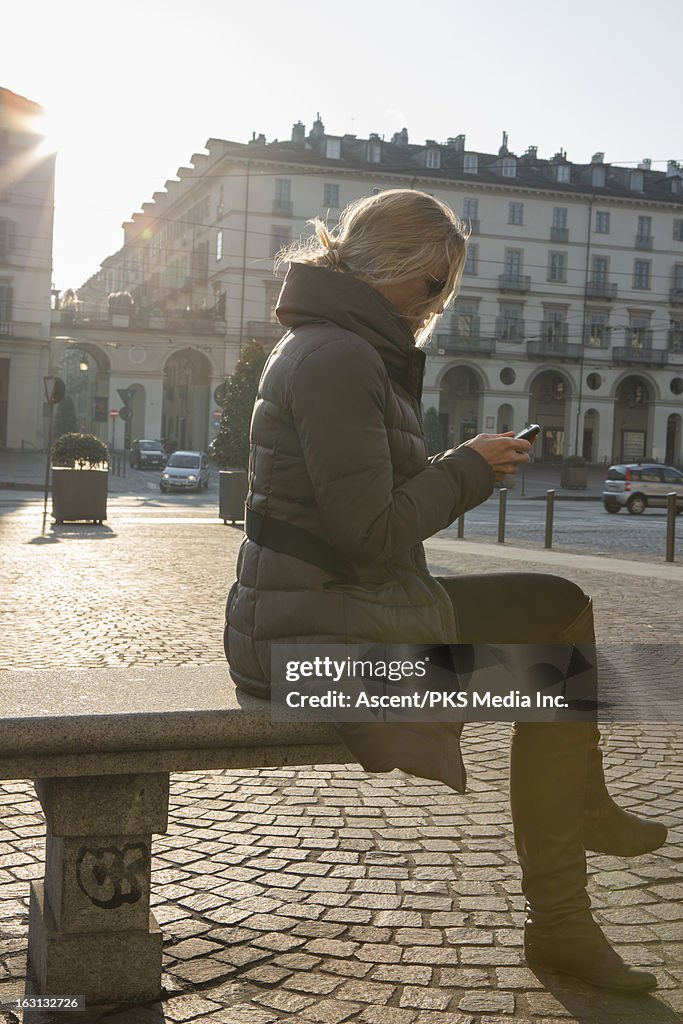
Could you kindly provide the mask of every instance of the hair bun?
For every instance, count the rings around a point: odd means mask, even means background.
[[[341,262],[339,251],[336,245],[330,245],[324,254],[324,258],[328,266],[332,269],[338,269]]]

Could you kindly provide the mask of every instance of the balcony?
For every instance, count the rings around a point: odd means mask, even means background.
[[[536,358],[569,359],[579,360],[582,356],[582,347],[580,344],[570,343],[564,340],[547,338],[531,340],[527,343],[527,353],[529,357]]]
[[[524,341],[525,327],[523,319],[510,319],[500,315],[496,319],[496,335],[501,341],[513,343],[518,343]]]
[[[635,248],[642,250],[651,250],[653,247],[653,235],[637,234],[635,238],[635,242],[634,244]]]
[[[12,337],[14,333],[14,324],[11,322],[6,322],[0,321],[0,337]]]
[[[674,286],[670,289],[669,294],[669,303],[672,305],[683,305],[683,287]]]
[[[556,227],[552,226],[550,230],[550,241],[560,243],[567,243],[569,240],[569,229],[565,227]]]
[[[531,283],[531,276],[515,274],[501,274],[498,279],[499,281],[499,291],[506,292],[525,293],[530,291]]]
[[[247,321],[247,335],[248,339],[270,346],[276,344],[284,335],[287,330],[278,323],[270,321],[265,322],[253,321]]]
[[[274,199],[272,206],[272,213],[277,215],[292,216],[293,210],[293,204],[291,201],[287,200]]]
[[[667,363],[669,354],[666,350],[654,349],[648,346],[636,347],[627,346],[629,347],[612,347],[612,358],[615,363],[637,364],[664,365]]]
[[[609,300],[614,299],[617,295],[617,285],[600,279],[587,282],[587,288],[586,295],[588,299],[598,299]]]
[[[446,334],[437,334],[434,343],[434,348],[437,355],[444,355],[468,353],[491,356],[495,351],[495,338],[482,338],[477,334],[464,335],[453,332]]]

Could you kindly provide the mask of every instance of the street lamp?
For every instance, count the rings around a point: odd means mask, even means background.
[[[48,406],[48,436],[46,450],[46,461],[44,491],[44,504],[42,534],[45,535],[45,530],[47,510],[47,499],[49,487],[50,459],[50,453],[52,442],[54,406],[61,402],[65,395],[66,390],[64,380],[54,376],[45,376],[43,379],[45,399]]]

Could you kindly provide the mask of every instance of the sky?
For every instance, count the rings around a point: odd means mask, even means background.
[[[107,6],[87,0],[23,0],[4,21],[0,84],[45,106],[49,143],[57,152],[53,282],[56,288],[79,287],[123,241],[122,224],[214,136],[244,143],[255,133],[288,140],[292,124],[301,119],[309,130],[319,110],[328,133],[390,136],[406,126],[412,143],[466,134],[468,150],[497,151],[505,129],[512,153],[536,144],[542,158],[564,149],[571,161],[587,162],[595,151],[605,152],[607,162],[633,164],[647,157],[659,171],[672,159],[683,161],[683,121],[680,97],[680,42],[683,32],[683,4],[678,0],[579,0],[561,5],[543,0],[393,0],[344,0],[335,4],[311,0],[120,0]]]

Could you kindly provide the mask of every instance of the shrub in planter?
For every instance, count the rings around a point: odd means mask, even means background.
[[[51,451],[52,481],[52,515],[57,523],[82,520],[102,523],[107,517],[107,500],[109,452],[103,441],[91,434],[65,433],[54,442]]]

